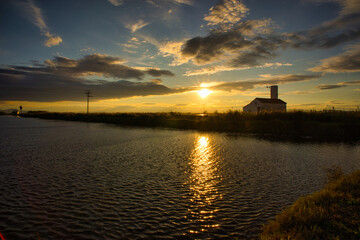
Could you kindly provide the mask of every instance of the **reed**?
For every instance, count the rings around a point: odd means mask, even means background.
[[[21,115],[25,117],[35,117],[47,119],[108,123],[129,126],[156,127],[183,129],[193,129],[205,131],[234,132],[249,134],[254,134],[278,138],[296,138],[301,139],[308,138],[320,140],[358,141],[360,137],[360,111],[317,111],[269,112],[254,114],[237,111],[228,111],[224,113],[218,113],[198,114],[173,112],[165,113],[93,113],[89,114],[79,113],[30,112]]]

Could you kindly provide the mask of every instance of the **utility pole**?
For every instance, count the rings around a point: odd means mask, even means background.
[[[93,94],[89,91],[91,90],[87,90],[86,92],[87,98],[87,114],[89,114],[89,98],[94,96],[90,95]]]

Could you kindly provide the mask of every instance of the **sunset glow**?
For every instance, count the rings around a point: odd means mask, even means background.
[[[201,98],[206,98],[210,93],[211,95],[212,91],[208,89],[200,89],[202,90],[198,90],[197,92]]]
[[[230,109],[241,110],[255,98],[269,98],[270,94],[266,86],[278,85],[280,99],[287,103],[287,110],[321,110],[325,109],[354,110],[359,108],[360,72],[360,29],[358,1],[309,1],[297,0],[291,1],[209,0],[205,1],[189,0],[96,0],[89,2],[85,0],[72,1],[19,0],[15,1],[0,1],[0,15],[5,17],[0,23],[3,42],[0,46],[0,110],[16,109],[21,105],[24,111],[38,110],[72,112],[86,112],[87,100],[84,92],[89,91],[93,94],[90,104],[91,112],[201,112],[203,103],[198,98],[206,98],[207,112],[224,112]],[[209,97],[211,91],[216,92],[216,97]]]

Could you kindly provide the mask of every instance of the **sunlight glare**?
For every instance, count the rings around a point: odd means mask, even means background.
[[[208,89],[204,88],[205,89],[198,90],[197,93],[198,93],[200,97],[205,98],[211,93],[212,93],[212,91]]]

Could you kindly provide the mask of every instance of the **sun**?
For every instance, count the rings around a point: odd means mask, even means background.
[[[212,94],[212,91],[208,89],[204,88],[205,89],[198,90],[197,92],[201,98],[206,98],[211,92]]]

